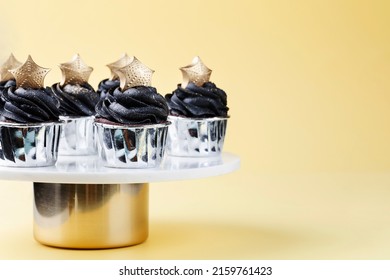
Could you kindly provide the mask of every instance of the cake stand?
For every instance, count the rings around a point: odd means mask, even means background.
[[[224,152],[220,156],[211,158],[190,158],[165,156],[160,168],[146,169],[133,169],[105,168],[97,156],[59,156],[57,164],[51,167],[27,168],[0,167],[0,180],[33,181],[34,198],[33,205],[34,221],[33,226],[34,238],[39,242],[46,245],[65,248],[91,249],[123,247],[138,244],[146,240],[148,235],[148,219],[149,183],[167,181],[195,179],[221,175],[232,172],[240,167],[240,160],[238,156]]]

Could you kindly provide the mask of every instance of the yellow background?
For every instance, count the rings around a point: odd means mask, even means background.
[[[52,249],[35,244],[30,231],[31,209],[31,190],[28,183],[14,183],[4,182],[0,185],[1,217],[5,225],[1,230],[2,258],[251,258],[390,258],[390,224],[388,199],[390,194],[390,135],[389,130],[390,106],[390,2],[385,0],[361,1],[335,0],[321,1],[287,0],[195,1],[128,1],[122,0],[100,1],[1,1],[0,33],[0,61],[4,61],[11,52],[22,62],[29,53],[40,66],[52,68],[46,79],[46,85],[60,81],[58,64],[69,60],[78,52],[85,62],[94,68],[90,81],[95,88],[101,79],[109,77],[109,70],[105,65],[116,60],[125,52],[138,58],[155,71],[152,84],[163,94],[172,91],[181,80],[180,67],[189,63],[197,54],[212,71],[211,80],[227,92],[231,116],[224,150],[240,155],[242,163],[240,171],[221,177],[191,181],[153,184],[151,191],[151,236],[147,242],[139,246],[118,250],[84,252]]]

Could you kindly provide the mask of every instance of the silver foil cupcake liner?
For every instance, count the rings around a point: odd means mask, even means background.
[[[216,117],[212,118],[199,119],[170,116],[167,119],[173,124],[169,127],[167,143],[167,154],[175,156],[198,157],[211,157],[220,155],[223,149],[224,142],[227,124],[227,118]]]
[[[57,160],[59,140],[62,124],[61,122],[44,123],[36,124],[20,124],[1,122],[0,125],[0,165],[11,167],[37,167],[50,166],[55,164]]]
[[[59,155],[93,155],[97,153],[97,144],[95,132],[94,121],[94,116],[86,117],[75,117],[61,116],[60,119],[64,121],[64,126],[62,130],[60,138],[59,151]]]
[[[165,149],[169,123],[152,125],[138,126],[112,125],[103,123],[95,122],[95,125],[97,129],[98,147],[98,153],[103,162],[104,166],[108,167],[127,168],[154,168],[159,166],[163,158]]]

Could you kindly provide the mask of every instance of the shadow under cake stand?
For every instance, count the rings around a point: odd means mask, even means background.
[[[226,174],[238,169],[240,165],[240,157],[224,152],[219,157],[207,158],[191,158],[166,156],[163,161],[161,167],[150,169],[133,169],[105,168],[97,156],[60,156],[56,165],[51,167],[27,168],[0,167],[0,180],[33,181],[34,199],[33,203],[34,221],[33,226],[34,238],[39,242],[46,245],[65,248],[93,249],[123,247],[141,243],[148,238],[148,220],[149,183],[156,182],[193,179],[202,178]]]

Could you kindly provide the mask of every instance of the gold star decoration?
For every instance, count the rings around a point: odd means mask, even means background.
[[[135,56],[130,63],[125,66],[120,68],[114,69],[115,73],[119,76],[120,80],[120,86],[123,92],[124,91],[129,88],[137,86],[151,86],[151,81],[152,75],[155,71],[150,69],[139,61]]]
[[[88,83],[88,80],[93,70],[93,68],[85,64],[81,59],[80,55],[76,53],[70,62],[60,64],[59,66],[62,72],[62,79],[60,85],[62,86],[66,84],[74,84],[72,85],[79,84]]]
[[[17,87],[27,88],[31,88],[36,89],[44,87],[44,79],[47,74],[51,69],[41,67],[36,64],[33,60],[30,55],[29,55],[25,63],[14,69],[8,71],[15,77]]]
[[[201,60],[198,56],[197,56],[193,59],[191,64],[184,67],[181,67],[180,69],[183,75],[183,81],[181,85],[185,89],[190,82],[191,82],[198,86],[202,86],[204,83],[209,81],[212,70],[205,66]]]
[[[125,52],[120,59],[112,63],[106,65],[111,71],[111,80],[119,80],[119,76],[117,75],[115,71],[118,69],[123,67],[129,64],[133,61],[134,57],[129,57]]]
[[[14,76],[8,71],[14,69],[20,66],[22,63],[17,60],[12,53],[11,53],[8,59],[1,65],[0,70],[0,80],[1,82],[11,80],[15,79],[14,78]]]

